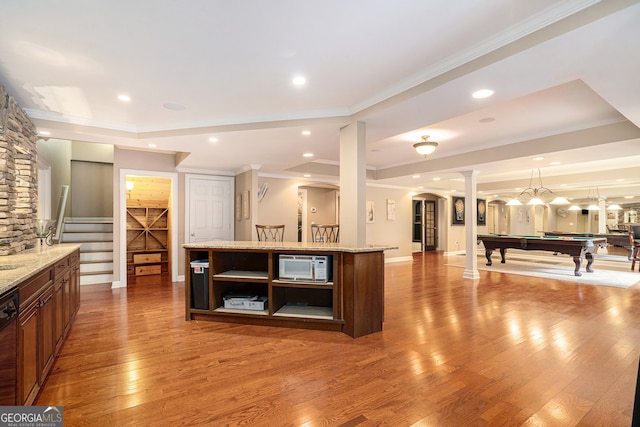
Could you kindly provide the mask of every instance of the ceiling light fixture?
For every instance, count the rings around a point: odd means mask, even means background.
[[[312,153],[305,153],[304,152],[303,157],[305,157],[309,158],[314,156],[314,154]]]
[[[476,99],[481,99],[489,97],[493,95],[495,91],[488,89],[483,89],[477,91],[472,94],[472,97]]]
[[[295,76],[292,81],[293,84],[297,86],[301,86],[305,84],[306,82],[306,78],[302,76]]]
[[[308,130],[304,130],[303,132],[302,130],[302,135],[307,136],[308,136],[312,133]]]
[[[119,95],[118,96],[118,100],[122,101],[123,102],[129,102],[131,100],[130,96],[123,94]]]
[[[515,198],[509,201],[506,205],[511,206],[517,206],[522,205],[521,198],[529,198],[527,205],[542,205],[546,203],[542,198],[547,192],[554,197],[550,204],[559,205],[566,205],[570,203],[566,198],[559,196],[551,190],[543,186],[540,170],[538,168],[538,176],[539,186],[535,187],[532,186],[533,182],[533,169],[531,174],[529,187],[524,190]]]
[[[622,207],[620,205],[616,204],[612,204],[605,209],[608,210],[622,210]]]
[[[212,143],[217,143],[219,141],[218,138],[214,137],[211,137],[207,140]]]
[[[414,149],[421,155],[425,157],[433,153],[438,146],[438,142],[428,141],[429,135],[425,135],[420,138],[422,138],[422,142],[417,143],[413,145]]]
[[[592,194],[592,187],[590,187],[589,186],[587,199],[591,200],[589,206],[588,204],[587,210],[592,211],[598,211],[600,210],[599,203],[600,199],[598,187],[595,187],[593,191],[593,197]]]

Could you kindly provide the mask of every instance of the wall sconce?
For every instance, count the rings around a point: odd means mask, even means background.
[[[425,157],[433,153],[437,147],[439,143],[431,141],[428,141],[429,135],[425,135],[420,138],[422,138],[422,142],[417,143],[413,145],[414,149],[421,155]]]
[[[127,198],[130,198],[131,191],[133,190],[134,186],[134,182],[132,181],[126,181],[126,184]]]

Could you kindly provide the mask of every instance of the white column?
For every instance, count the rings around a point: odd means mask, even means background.
[[[479,172],[471,170],[461,172],[465,179],[465,266],[465,270],[463,274],[463,278],[470,279],[477,279],[480,277],[477,267],[477,200],[476,177]]]
[[[366,124],[358,121],[350,124],[341,129],[340,135],[340,243],[345,246],[358,247],[366,247],[366,152],[365,148],[366,144],[365,136]]]
[[[607,217],[606,204],[606,200],[603,198],[599,198],[598,201],[599,210],[598,213],[599,213],[598,220],[598,233],[606,233],[606,223]]]

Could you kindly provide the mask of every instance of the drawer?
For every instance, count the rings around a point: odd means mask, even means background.
[[[135,267],[135,276],[148,275],[161,274],[161,266],[159,265],[146,265],[144,266],[139,266]]]
[[[136,264],[153,263],[160,262],[161,260],[161,254],[159,253],[151,253],[147,254],[134,254],[133,257],[133,263]]]
[[[20,312],[33,300],[39,298],[40,294],[49,286],[53,283],[54,276],[53,274],[55,270],[51,268],[48,268],[20,284],[19,285],[19,298]]]

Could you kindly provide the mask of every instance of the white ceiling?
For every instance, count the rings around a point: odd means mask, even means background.
[[[372,183],[412,188],[420,192],[464,189],[462,170],[478,170],[478,187],[489,197],[505,198],[526,187],[539,168],[545,185],[572,197],[585,197],[590,186],[613,202],[626,195],[640,196],[640,18],[640,1],[517,0],[471,0],[326,0],[317,2],[293,0],[193,0],[187,3],[168,0],[62,0],[55,2],[26,0],[3,3],[0,13],[0,80],[42,131],[49,131],[52,138],[113,144],[124,148],[188,154],[177,167],[186,171],[202,170],[234,173],[256,166],[262,174],[299,177],[307,171],[317,180],[334,180],[339,160],[339,128],[355,120],[366,122],[367,162]],[[417,155],[411,145],[427,134],[440,146],[427,160]],[[471,92],[484,88],[494,89],[496,95],[482,100],[472,99]],[[295,75],[305,75],[307,84],[299,88],[290,83]],[[127,104],[116,99],[123,92],[132,98]],[[302,157],[306,151],[314,154],[312,162]]]

